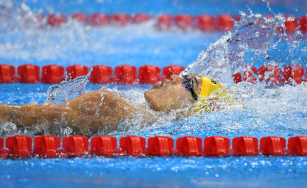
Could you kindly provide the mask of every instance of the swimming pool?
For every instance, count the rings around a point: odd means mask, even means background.
[[[46,159],[0,160],[0,182],[3,187],[82,187],[87,186],[102,187],[205,187],[304,187],[307,170],[307,157],[295,157],[291,156],[279,157],[254,156],[250,157],[184,157],[172,156],[168,157],[81,157],[70,159]],[[14,17],[11,25],[2,27],[1,44],[0,61],[16,66],[28,63],[41,66],[51,64],[66,66],[74,64],[91,65],[91,60],[96,64],[108,65],[113,68],[119,65],[126,64],[137,66],[152,64],[162,67],[173,64],[186,67],[197,59],[200,52],[222,37],[222,32],[205,33],[195,30],[184,32],[176,30],[174,31],[158,32],[152,28],[152,23],[121,28],[113,27],[89,29],[73,21],[57,29],[41,30],[20,28],[18,18]],[[118,131],[109,134],[119,138],[129,135],[149,137],[159,135],[169,136],[175,139],[182,136],[191,135],[203,138],[208,136],[219,135],[231,138],[239,136],[253,136],[259,138],[271,135],[281,136],[287,138],[299,135],[306,135],[307,131],[306,84],[293,85],[284,85],[276,87],[268,87],[261,84],[251,84],[244,82],[231,86],[241,98],[238,104],[218,112],[214,112],[185,120],[175,120],[164,115],[159,122],[145,128],[132,127],[128,129],[120,127]],[[174,1],[153,1],[152,3],[140,1],[95,2],[55,1],[51,4],[28,1],[29,9],[34,11],[41,9],[46,14],[51,9],[59,13],[71,14],[77,12],[84,12],[88,14],[101,11],[110,14],[121,12],[132,14],[141,12],[156,15],[162,12],[173,15],[184,13],[194,15],[204,13],[215,15],[226,13],[237,15],[237,10],[248,12],[244,6],[248,4],[253,11],[265,14],[269,12],[264,4],[256,2]],[[50,85],[42,84],[0,84],[0,103],[14,104],[43,103],[47,96],[47,90]],[[274,59],[277,66],[296,64],[306,67],[306,51],[303,50],[307,40],[303,37],[298,46],[290,40],[281,41],[276,48],[269,51],[270,60],[260,57],[252,64],[258,68]],[[302,17],[306,6],[306,2],[297,1],[284,3],[271,3],[273,11]],[[136,99],[135,103],[145,102],[142,93],[152,85],[111,85],[106,86],[115,91],[121,91],[126,95]],[[16,134],[16,129],[0,129],[1,136],[5,137]],[[88,84],[86,91],[96,90],[103,85]],[[32,132],[19,132],[18,134],[32,135]],[[253,54],[247,54],[249,62]],[[22,3],[13,1],[20,7]],[[62,136],[68,136],[64,131]]]

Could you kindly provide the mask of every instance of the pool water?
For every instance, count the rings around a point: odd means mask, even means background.
[[[164,13],[173,15],[182,13],[196,15],[204,13],[214,15],[226,13],[237,15],[239,11],[247,12],[246,5],[255,13],[268,14],[270,13],[265,3],[254,1],[157,1],[78,1],[63,1],[43,2],[31,0],[22,2],[16,1],[2,1],[11,7],[5,11],[11,15],[9,24],[0,24],[0,62],[16,66],[29,63],[41,66],[51,64],[66,66],[76,64],[91,66],[91,60],[94,64],[102,64],[114,67],[124,64],[139,66],[151,64],[161,67],[174,64],[186,67],[197,60],[200,52],[219,40],[226,33],[205,33],[195,30],[184,32],[179,30],[162,32],[157,32],[153,27],[153,22],[121,28],[113,27],[102,28],[88,28],[75,22],[70,22],[57,29],[42,30],[34,28],[25,29],[21,26],[20,15],[25,12],[36,13],[40,11],[46,14],[52,12],[70,14],[77,12],[91,13],[100,12],[111,14],[122,12],[131,14],[143,12],[153,15]],[[265,187],[304,187],[307,175],[307,158],[290,156],[278,157],[260,156],[249,157],[142,157],[81,157],[70,159],[42,159],[0,160],[0,183],[1,187],[122,187]],[[281,136],[287,139],[292,136],[307,135],[307,83],[296,85],[269,86],[261,83],[252,84],[244,82],[236,85],[224,82],[238,96],[237,103],[231,106],[223,106],[222,110],[184,120],[177,120],[163,113],[158,121],[149,127],[140,128],[136,126],[126,127],[122,126],[116,131],[108,134],[119,138],[129,135],[149,137],[160,135],[170,136],[175,139],[187,135],[202,137],[217,135],[225,136],[231,139],[238,136],[253,136],[259,138],[270,135]],[[254,61],[255,51],[247,51],[244,57],[247,65],[251,64],[257,68],[265,64],[276,65],[281,67],[285,65],[300,65],[306,68],[306,37],[298,35],[296,40],[287,39],[281,40],[276,47],[272,45],[268,51],[271,59],[266,60],[261,52]],[[13,104],[43,103],[47,96],[47,91],[50,85],[40,84],[14,84],[0,84],[0,103]],[[96,90],[104,86],[129,98],[133,98],[132,102],[138,104],[146,102],[142,93],[152,85],[110,85],[88,84],[85,91]],[[300,17],[306,13],[306,2],[301,1],[271,2],[270,8],[276,13],[290,14]],[[20,134],[34,136],[32,131],[18,131],[9,126],[0,128],[0,135],[4,137]],[[217,79],[223,81],[231,75],[225,67],[225,72],[219,72]],[[207,70],[213,70],[215,64],[211,63]],[[66,132],[60,136],[68,136]],[[299,41],[298,45],[292,41]],[[241,71],[239,69],[229,71]]]
[[[115,158],[110,158],[101,157],[97,158],[88,158],[60,159],[33,159],[12,161],[10,160],[1,160],[2,169],[5,169],[5,173],[1,172],[1,182],[2,186],[7,187],[79,187],[91,186],[92,187],[183,187],[287,187],[304,187],[304,178],[306,175],[306,158],[302,157],[231,157],[227,158],[181,157],[157,157],[135,158],[131,157]]]

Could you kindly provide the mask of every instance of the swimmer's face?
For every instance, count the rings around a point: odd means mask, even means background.
[[[172,110],[181,109],[186,107],[190,107],[195,101],[195,100],[192,96],[191,92],[186,89],[182,84],[184,80],[184,78],[180,76],[173,75],[170,79],[166,79],[160,84],[156,85],[151,89],[146,91],[144,95],[148,103],[150,108],[156,111],[161,111],[168,112]],[[201,76],[196,74],[192,74],[187,77],[193,79],[194,87],[194,91],[197,96],[199,95],[201,88]]]

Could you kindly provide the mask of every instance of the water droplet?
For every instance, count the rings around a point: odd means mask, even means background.
[[[297,47],[299,46],[299,42],[295,40],[295,41],[292,42],[292,46],[296,48]]]
[[[300,50],[303,52],[307,51],[307,47],[304,47]]]

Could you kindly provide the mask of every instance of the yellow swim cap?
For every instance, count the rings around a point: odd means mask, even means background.
[[[206,76],[202,76],[202,86],[200,94],[200,96],[207,97],[209,97],[213,91],[217,90],[218,89],[223,87],[222,85],[217,82]]]
[[[198,99],[195,103],[193,107],[189,110],[189,116],[197,116],[203,112],[211,112],[213,107],[216,101],[214,100],[210,100],[216,98],[221,95],[225,95],[225,91],[217,92],[216,95],[212,95],[212,93],[219,89],[223,88],[223,86],[219,83],[206,76],[202,76],[202,86],[200,94],[199,93]]]

